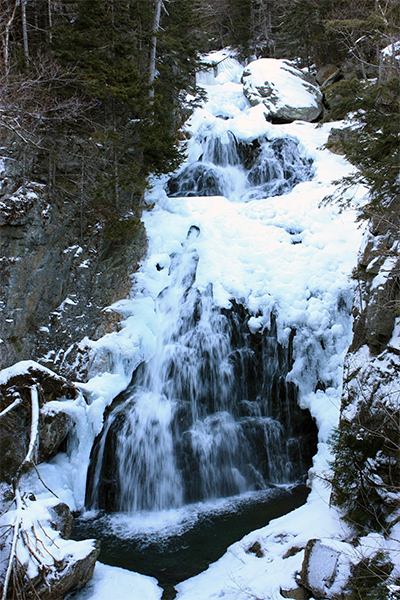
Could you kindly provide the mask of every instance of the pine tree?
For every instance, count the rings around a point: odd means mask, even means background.
[[[340,142],[341,148],[346,157],[357,169],[355,173],[338,181],[341,187],[333,199],[338,197],[343,206],[352,201],[344,201],[342,192],[358,184],[368,186],[370,202],[363,208],[361,215],[368,219],[374,213],[390,210],[393,202],[400,197],[400,134],[399,130],[400,116],[400,77],[394,77],[383,83],[375,82],[371,83],[353,79],[349,81],[345,80],[332,87],[328,95],[341,95],[342,99],[330,112],[330,119],[343,118],[349,111],[357,123]]]

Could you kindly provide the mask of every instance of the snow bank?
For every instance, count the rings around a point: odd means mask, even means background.
[[[119,600],[160,600],[163,591],[157,584],[155,579],[131,572],[121,568],[108,566],[98,562],[95,568],[93,577],[83,590],[73,595],[76,600],[87,600],[91,599],[102,600],[109,600],[117,596]]]

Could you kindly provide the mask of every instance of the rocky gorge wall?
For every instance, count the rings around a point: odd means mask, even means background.
[[[399,497],[400,465],[400,412],[400,353],[399,330],[400,276],[399,238],[399,202],[386,213],[372,218],[359,257],[357,267],[353,275],[357,283],[353,309],[354,318],[353,339],[345,360],[344,379],[340,424],[335,444],[335,476],[333,488],[333,501],[342,508],[349,523],[359,531],[374,530],[388,533],[394,521],[394,516],[400,507]]]
[[[371,217],[353,274],[356,284],[353,306],[353,339],[345,358],[340,420],[333,442],[332,483],[331,503],[338,508],[342,518],[349,526],[346,537],[339,540],[332,536],[325,539],[311,539],[307,542],[301,571],[297,577],[298,588],[280,591],[283,597],[305,600],[309,598],[353,599],[358,598],[399,598],[400,591],[397,560],[398,548],[395,542],[393,552],[388,541],[398,539],[400,462],[400,326],[399,312],[400,294],[399,217],[399,203],[394,203],[387,212]]]
[[[106,208],[96,198],[90,184],[93,171],[104,167],[86,152],[84,165],[82,159],[82,148],[86,141],[72,136],[65,135],[58,138],[57,160],[33,147],[28,147],[16,137],[6,136],[7,147],[3,149],[3,168],[0,173],[0,364],[3,369],[20,360],[34,359],[60,373],[74,377],[78,363],[79,350],[77,344],[86,336],[96,339],[116,327],[114,313],[105,311],[106,307],[128,294],[131,284],[131,275],[146,250],[146,238],[139,211],[132,215],[130,197],[120,193],[118,205],[111,204]]]

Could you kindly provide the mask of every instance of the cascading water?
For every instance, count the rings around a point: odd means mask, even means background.
[[[319,476],[328,466],[327,442],[339,415],[343,360],[351,335],[352,286],[348,277],[355,264],[360,236],[349,213],[339,214],[334,206],[321,206],[321,200],[335,190],[332,179],[351,173],[344,160],[324,148],[331,126],[300,122],[274,125],[264,117],[265,105],[250,106],[243,93],[242,68],[226,51],[210,57],[221,61],[216,74],[203,74],[208,100],[195,110],[188,124],[188,162],[167,181],[165,177],[154,180],[143,219],[148,236],[148,255],[135,275],[132,297],[116,303],[112,308],[124,316],[119,329],[94,342],[87,417],[98,433],[103,409],[107,406],[103,428],[93,444],[86,486],[86,508],[90,509],[75,520],[74,536],[79,539],[95,537],[102,540],[101,562],[156,577],[164,590],[163,599],[201,597],[278,596],[283,581],[274,573],[301,569],[301,553],[286,560],[290,550],[312,535],[324,536],[324,526],[309,529],[315,515],[328,515],[324,507],[328,499]],[[239,539],[238,545],[199,579],[184,582],[218,559]],[[311,501],[292,517],[278,519],[305,503],[310,490],[304,483],[310,465]],[[254,540],[259,539],[265,555],[255,572]],[[251,546],[243,536],[262,527],[252,538]]]
[[[199,234],[198,227],[192,227],[180,252],[172,256],[170,271],[171,284],[158,295],[156,306],[161,327],[155,356],[137,369],[130,387],[116,408],[112,411],[94,448],[88,482],[87,505],[92,508],[132,512],[175,508],[189,502],[229,496],[278,484],[294,482],[309,468],[312,451],[305,441],[297,442],[302,430],[316,431],[308,412],[297,407],[297,390],[294,384],[285,382],[291,366],[291,345],[286,350],[278,345],[272,319],[271,329],[261,334],[251,333],[246,324],[249,318],[244,309],[237,305],[230,310],[222,310],[215,305],[211,285],[202,294],[194,287],[198,257],[195,248],[195,240]],[[297,430],[291,425],[294,414]]]
[[[297,404],[297,387],[285,380],[291,368],[291,342],[284,349],[278,343],[272,314],[270,327],[259,333],[251,333],[247,325],[250,316],[237,302],[232,302],[232,310],[222,309],[214,302],[212,284],[200,293],[196,285],[198,227],[192,226],[181,249],[170,256],[169,285],[157,296],[156,313],[161,326],[155,356],[137,369],[129,388],[118,400],[94,446],[88,478],[86,501],[87,507],[129,512],[168,509],[196,501],[229,496],[266,488],[271,485],[294,482],[306,473],[315,447],[315,428],[308,412],[300,410]],[[232,201],[248,202],[256,198],[271,197],[288,192],[298,183],[311,179],[312,162],[300,154],[298,141],[288,136],[269,140],[265,135],[251,140],[239,140],[229,128],[229,120],[213,118],[201,124],[193,141],[197,149],[186,166],[165,184],[168,197],[223,196]],[[311,445],[302,433],[305,429],[314,434]]]
[[[297,184],[310,179],[312,175],[311,162],[300,155],[297,141],[289,137],[276,139],[271,141],[263,136],[251,142],[238,142],[233,133],[227,129],[214,132],[200,131],[197,141],[201,148],[201,154],[197,160],[186,167],[176,176],[171,178],[167,184],[167,195],[171,197],[187,196],[212,196],[221,195],[233,200],[237,199],[246,202],[256,198],[277,196],[288,192]]]
[[[196,110],[187,126],[190,131],[187,164],[168,180],[156,180],[147,200],[155,207],[143,215],[149,239],[149,255],[136,274],[133,297],[113,306],[125,316],[120,329],[95,343],[100,365],[110,365],[109,381],[127,382],[133,364],[138,365],[128,387],[108,406],[104,426],[92,449],[86,489],[86,508],[94,509],[76,521],[76,537],[98,537],[104,541],[100,561],[155,576],[166,591],[162,598],[175,598],[175,584],[203,570],[219,558],[233,541],[303,504],[309,492],[303,482],[320,442],[315,467],[318,473],[321,455],[338,411],[343,358],[350,336],[351,287],[348,280],[359,243],[355,231],[331,207],[319,208],[322,198],[332,192],[331,178],[342,174],[345,162],[323,150],[329,129],[301,122],[276,126],[265,120],[262,106],[250,107],[243,94],[240,65],[228,56],[216,81],[207,82],[208,102]],[[93,384],[100,394],[87,409],[97,426],[99,413],[112,394],[103,401],[103,380]],[[320,432],[309,412],[298,404],[309,407],[318,421]]]

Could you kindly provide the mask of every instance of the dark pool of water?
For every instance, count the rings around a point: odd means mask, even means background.
[[[157,530],[133,527],[130,533],[129,520],[120,519],[116,516],[99,513],[93,517],[76,517],[72,538],[78,540],[88,538],[96,538],[101,540],[102,544],[99,561],[106,564],[120,567],[157,578],[160,585],[164,590],[163,600],[175,598],[174,585],[203,571],[213,562],[219,559],[230,545],[252,531],[268,524],[270,520],[282,516],[305,503],[309,490],[305,485],[301,484],[288,488],[274,488],[241,498],[233,498],[218,502],[213,508],[210,504],[197,506],[183,515],[180,523]],[[136,524],[139,517],[135,517]]]

